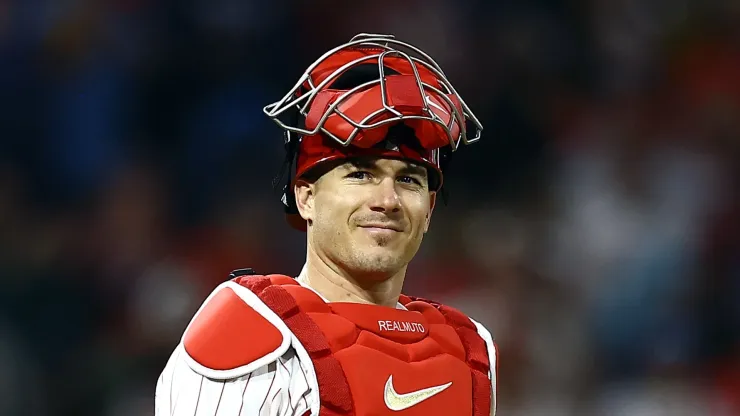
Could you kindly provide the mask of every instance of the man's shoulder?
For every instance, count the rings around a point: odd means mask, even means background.
[[[227,379],[240,377],[276,360],[288,350],[291,344],[291,333],[280,317],[273,311],[244,283],[248,279],[249,283],[259,282],[260,276],[245,276],[222,283],[207,297],[186,328],[181,339],[182,351],[182,358],[195,372],[213,379]]]

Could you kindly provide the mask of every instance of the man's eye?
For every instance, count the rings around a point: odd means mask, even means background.
[[[409,176],[403,176],[399,178],[400,181],[404,183],[408,183],[412,184],[421,185],[421,182],[417,179],[413,177]]]
[[[370,174],[368,172],[364,171],[357,171],[350,173],[346,176],[349,178],[357,179],[362,180],[369,178]]]

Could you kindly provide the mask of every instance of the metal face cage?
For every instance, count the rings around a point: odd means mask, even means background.
[[[353,143],[361,132],[399,122],[417,120],[428,121],[440,127],[446,136],[446,141],[452,152],[456,151],[461,143],[467,145],[479,140],[483,129],[482,125],[451,84],[440,67],[430,56],[411,44],[398,40],[392,35],[370,34],[361,33],[355,36],[350,41],[328,51],[309,66],[292,89],[281,99],[264,107],[263,112],[286,132],[286,142],[291,141],[291,133],[300,136],[309,136],[321,133],[345,147]],[[411,69],[409,75],[413,75],[421,100],[419,111],[403,112],[393,104],[394,98],[389,92],[389,78],[386,74],[390,60],[401,61]],[[308,127],[306,121],[314,105],[324,105],[317,102],[317,96],[328,89],[345,72],[360,65],[377,64],[379,77],[338,93],[318,119],[314,126]],[[357,93],[380,85],[381,104],[358,121],[340,109]],[[352,49],[363,49],[365,53],[339,66],[327,75],[320,73],[326,62],[337,54]],[[347,122],[342,130],[350,134],[339,134],[336,128],[328,127],[327,119],[341,117],[340,123]],[[424,146],[432,150],[441,147],[438,143],[433,146]],[[428,82],[431,76],[438,86]],[[292,118],[290,122],[283,119]],[[470,135],[468,129],[470,123]]]

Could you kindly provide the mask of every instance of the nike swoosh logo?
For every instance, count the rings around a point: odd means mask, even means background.
[[[386,406],[391,410],[396,411],[400,411],[411,407],[426,400],[443,391],[452,385],[452,381],[443,385],[435,386],[403,394],[398,394],[395,390],[393,384],[392,375],[390,375],[385,385],[384,398]]]
[[[426,101],[428,105],[432,106],[444,113],[445,115],[449,116],[450,114],[449,112],[439,105],[436,102],[432,101],[431,97],[427,95],[426,97]]]

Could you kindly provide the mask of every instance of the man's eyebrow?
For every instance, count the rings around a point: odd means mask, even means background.
[[[373,170],[378,169],[377,160],[373,159],[358,158],[356,159],[351,159],[341,166],[342,169],[347,170],[357,169],[362,170]],[[396,173],[402,175],[416,175],[425,178],[428,176],[428,172],[426,168],[420,165],[408,163]]]
[[[399,174],[410,175],[417,175],[426,178],[428,175],[427,169],[421,166],[413,164],[409,164],[399,170]]]
[[[377,161],[370,159],[359,158],[355,159],[351,159],[341,166],[346,170],[349,170],[353,168],[358,169],[370,170],[378,168]]]

